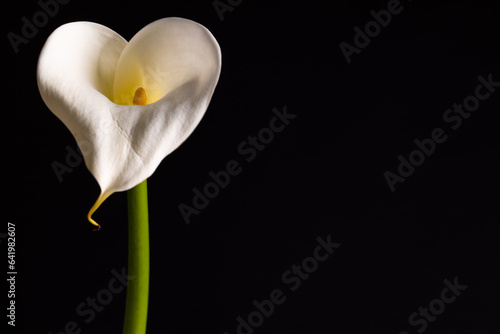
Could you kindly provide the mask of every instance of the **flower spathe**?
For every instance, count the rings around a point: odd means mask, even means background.
[[[179,18],[164,18],[151,23],[138,32],[129,42],[107,27],[92,22],[73,22],[61,26],[50,35],[42,49],[38,62],[37,80],[40,93],[46,105],[70,130],[83,154],[86,166],[98,182],[101,192],[88,217],[94,225],[99,226],[90,216],[111,193],[130,189],[149,177],[164,158],[174,150],[192,133],[206,111],[219,77],[221,66],[221,53],[217,41],[205,27],[190,20]],[[133,102],[144,93],[147,104]]]

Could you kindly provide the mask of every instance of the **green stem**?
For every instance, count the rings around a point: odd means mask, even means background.
[[[128,281],[127,290],[125,316],[123,334],[146,334],[149,288],[149,232],[148,211],[147,188],[147,182],[145,179],[142,183],[127,191],[128,213],[129,224],[128,233],[128,275],[134,278]]]

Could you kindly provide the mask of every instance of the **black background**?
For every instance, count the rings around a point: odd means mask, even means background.
[[[446,278],[469,287],[426,328],[425,333],[491,334],[500,332],[498,320],[500,292],[498,224],[499,114],[500,88],[454,131],[442,119],[444,111],[474,92],[480,75],[499,81],[498,13],[484,1],[402,1],[403,10],[348,64],[338,44],[343,41],[353,45],[354,26],[362,28],[372,19],[369,11],[387,8],[387,1],[243,1],[220,19],[211,1],[71,1],[61,8],[16,54],[5,37],[3,116],[4,155],[2,185],[5,198],[3,234],[9,221],[16,224],[17,280],[15,333],[61,333],[69,320],[77,322],[83,333],[121,333],[126,292],[115,294],[111,303],[88,324],[76,312],[76,306],[108,286],[112,269],[120,271],[127,263],[126,193],[114,193],[93,216],[103,227],[95,233],[85,216],[100,192],[97,184],[82,162],[59,182],[51,163],[65,163],[66,147],[77,148],[69,131],[43,104],[36,85],[36,62],[42,45],[53,30],[67,22],[85,20],[107,25],[128,40],[146,24],[163,17],[178,16],[200,22],[214,34],[222,49],[222,73],[206,115],[187,141],[164,160],[149,180],[151,275],[148,333],[237,333],[237,316],[245,318],[255,309],[251,301],[268,299],[271,291],[280,288],[288,298],[254,333],[398,333],[405,330],[413,334],[420,326],[410,326],[407,317],[440,296]],[[178,210],[179,203],[191,204],[193,187],[202,188],[210,179],[208,172],[222,170],[231,159],[241,162],[242,172],[187,225]],[[399,154],[406,157],[415,149],[414,140],[428,138],[433,129],[443,127],[449,138],[392,193],[383,176],[385,171],[397,172]],[[330,236],[342,246],[293,292],[280,275],[313,253],[317,238]],[[249,164],[236,150],[240,143],[269,125],[273,108],[283,109],[298,116]],[[30,19],[41,8],[35,1],[4,4],[5,31],[20,34],[23,15]],[[6,254],[6,239],[2,239],[2,253]]]

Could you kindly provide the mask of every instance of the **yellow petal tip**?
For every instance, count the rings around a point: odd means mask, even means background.
[[[91,214],[89,211],[89,214],[87,216],[88,219],[90,223],[91,223],[95,226],[96,226],[98,227],[94,229],[94,231],[98,231],[102,228],[101,227],[96,221],[91,218]]]
[[[101,226],[91,217],[92,215],[99,207],[110,194],[101,194],[96,201],[89,211],[87,215],[87,218],[90,223],[91,223],[98,228],[95,228],[94,231],[96,231],[100,230]]]

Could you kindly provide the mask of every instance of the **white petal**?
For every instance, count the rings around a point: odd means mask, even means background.
[[[129,44],[120,36],[106,27],[88,22],[79,22],[63,25],[50,36],[43,48],[39,58],[37,78],[41,96],[51,111],[60,118],[73,134],[84,156],[85,163],[101,187],[101,195],[89,214],[89,221],[92,213],[111,193],[130,189],[151,175],[164,157],[173,151],[189,136],[201,119],[207,107],[219,77],[221,64],[220,48],[208,29],[192,21],[178,18],[166,18],[151,23],[134,36]],[[156,101],[145,106],[123,105],[131,103],[135,89],[140,86],[145,88],[149,102]]]

